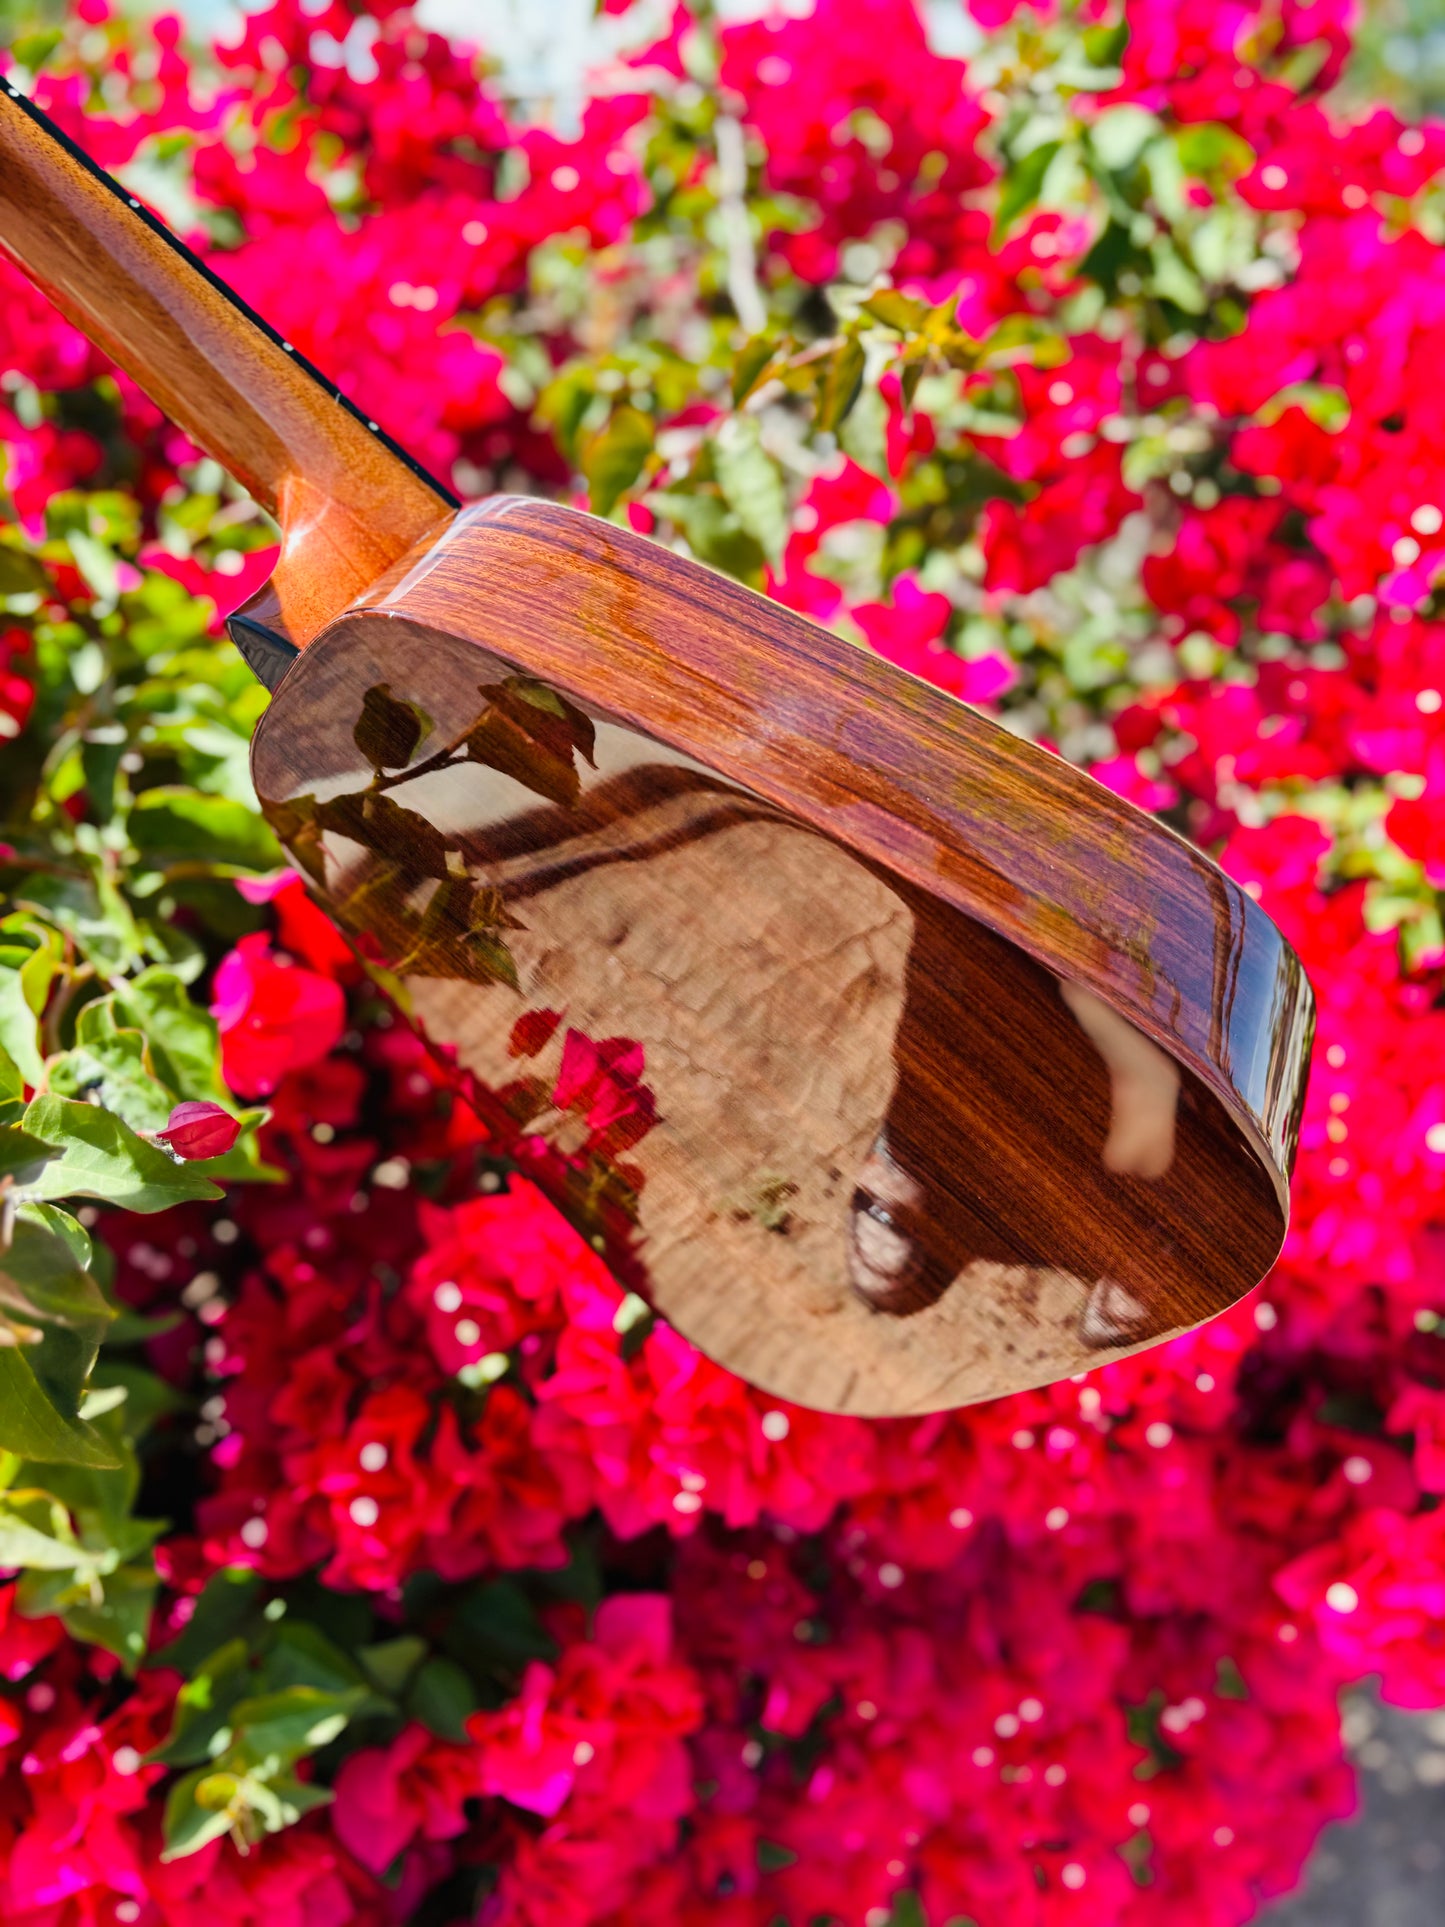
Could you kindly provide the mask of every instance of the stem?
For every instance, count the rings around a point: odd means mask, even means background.
[[[767,323],[767,310],[758,285],[756,255],[746,200],[747,165],[744,135],[740,122],[729,115],[720,115],[714,125],[719,181],[718,207],[725,243],[728,291],[739,320],[750,336],[762,333]]]

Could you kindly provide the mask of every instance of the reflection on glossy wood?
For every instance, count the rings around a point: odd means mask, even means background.
[[[525,1141],[523,1159],[608,1257],[615,1272],[714,1357],[776,1394],[825,1409],[879,1414],[939,1409],[1060,1376],[1209,1317],[1262,1276],[1278,1247],[1310,1018],[1308,987],[1272,924],[1201,855],[1054,758],[735,585],[624,532],[549,504],[498,501],[471,512],[325,632],[290,672],[257,735],[255,779],[271,819],[364,948],[395,972],[425,1034],[455,1054],[483,1114]]]
[[[452,519],[449,498],[9,87],[0,88],[0,246],[282,523],[281,564],[232,629],[277,698],[255,741],[256,784],[275,827],[487,1116],[629,1284],[716,1358],[773,1392],[831,1410],[922,1412],[1044,1381],[1208,1317],[1258,1280],[1279,1247],[1309,1050],[1313,1002],[1297,961],[1266,917],[1203,856],[1078,773],[891,666],[626,530],[551,505],[500,498]]]

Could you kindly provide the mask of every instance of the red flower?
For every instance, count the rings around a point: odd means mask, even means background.
[[[271,1093],[286,1073],[324,1058],[339,1040],[346,1020],[343,993],[337,983],[293,963],[286,954],[274,951],[264,932],[244,937],[215,971],[213,1013],[221,1029],[225,1075],[232,1088],[246,1096]]]
[[[208,1159],[222,1156],[234,1146],[240,1134],[240,1123],[220,1105],[204,1101],[185,1101],[171,1111],[165,1128],[155,1133],[156,1139],[169,1147],[176,1157],[186,1161]]]

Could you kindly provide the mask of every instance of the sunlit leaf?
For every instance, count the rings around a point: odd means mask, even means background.
[[[598,515],[609,515],[621,496],[640,478],[654,443],[654,422],[639,410],[627,405],[614,409],[603,427],[582,442],[580,466],[588,485],[592,511]]]
[[[96,1106],[47,1094],[34,1100],[25,1114],[26,1129],[61,1146],[62,1155],[50,1162],[26,1191],[39,1202],[77,1196],[95,1198],[134,1212],[154,1212],[185,1201],[219,1198],[220,1188],[140,1137],[121,1119]]]

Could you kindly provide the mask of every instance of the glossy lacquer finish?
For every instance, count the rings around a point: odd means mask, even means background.
[[[451,499],[26,102],[0,85],[0,246],[281,522],[283,549],[273,581],[230,626],[276,697],[254,745],[257,791],[297,861],[484,1116],[629,1285],[714,1357],[774,1393],[827,1409],[884,1415],[938,1409],[1052,1379],[1207,1318],[1259,1279],[1280,1244],[1313,1012],[1299,964],[1266,917],[1204,857],[1073,770],[929,687],[717,575],[607,523],[538,502],[496,500],[451,520]]]
[[[554,505],[502,498],[468,512],[326,630],[289,672],[256,736],[255,782],[272,823],[432,1041],[459,1065],[475,1101],[631,1287],[715,1358],[772,1392],[823,1409],[871,1414],[931,1411],[1053,1379],[1204,1320],[1258,1280],[1278,1250],[1313,1006],[1296,959],[1257,906],[1200,854],[1082,775],[954,701],[724,579],[623,530]]]

